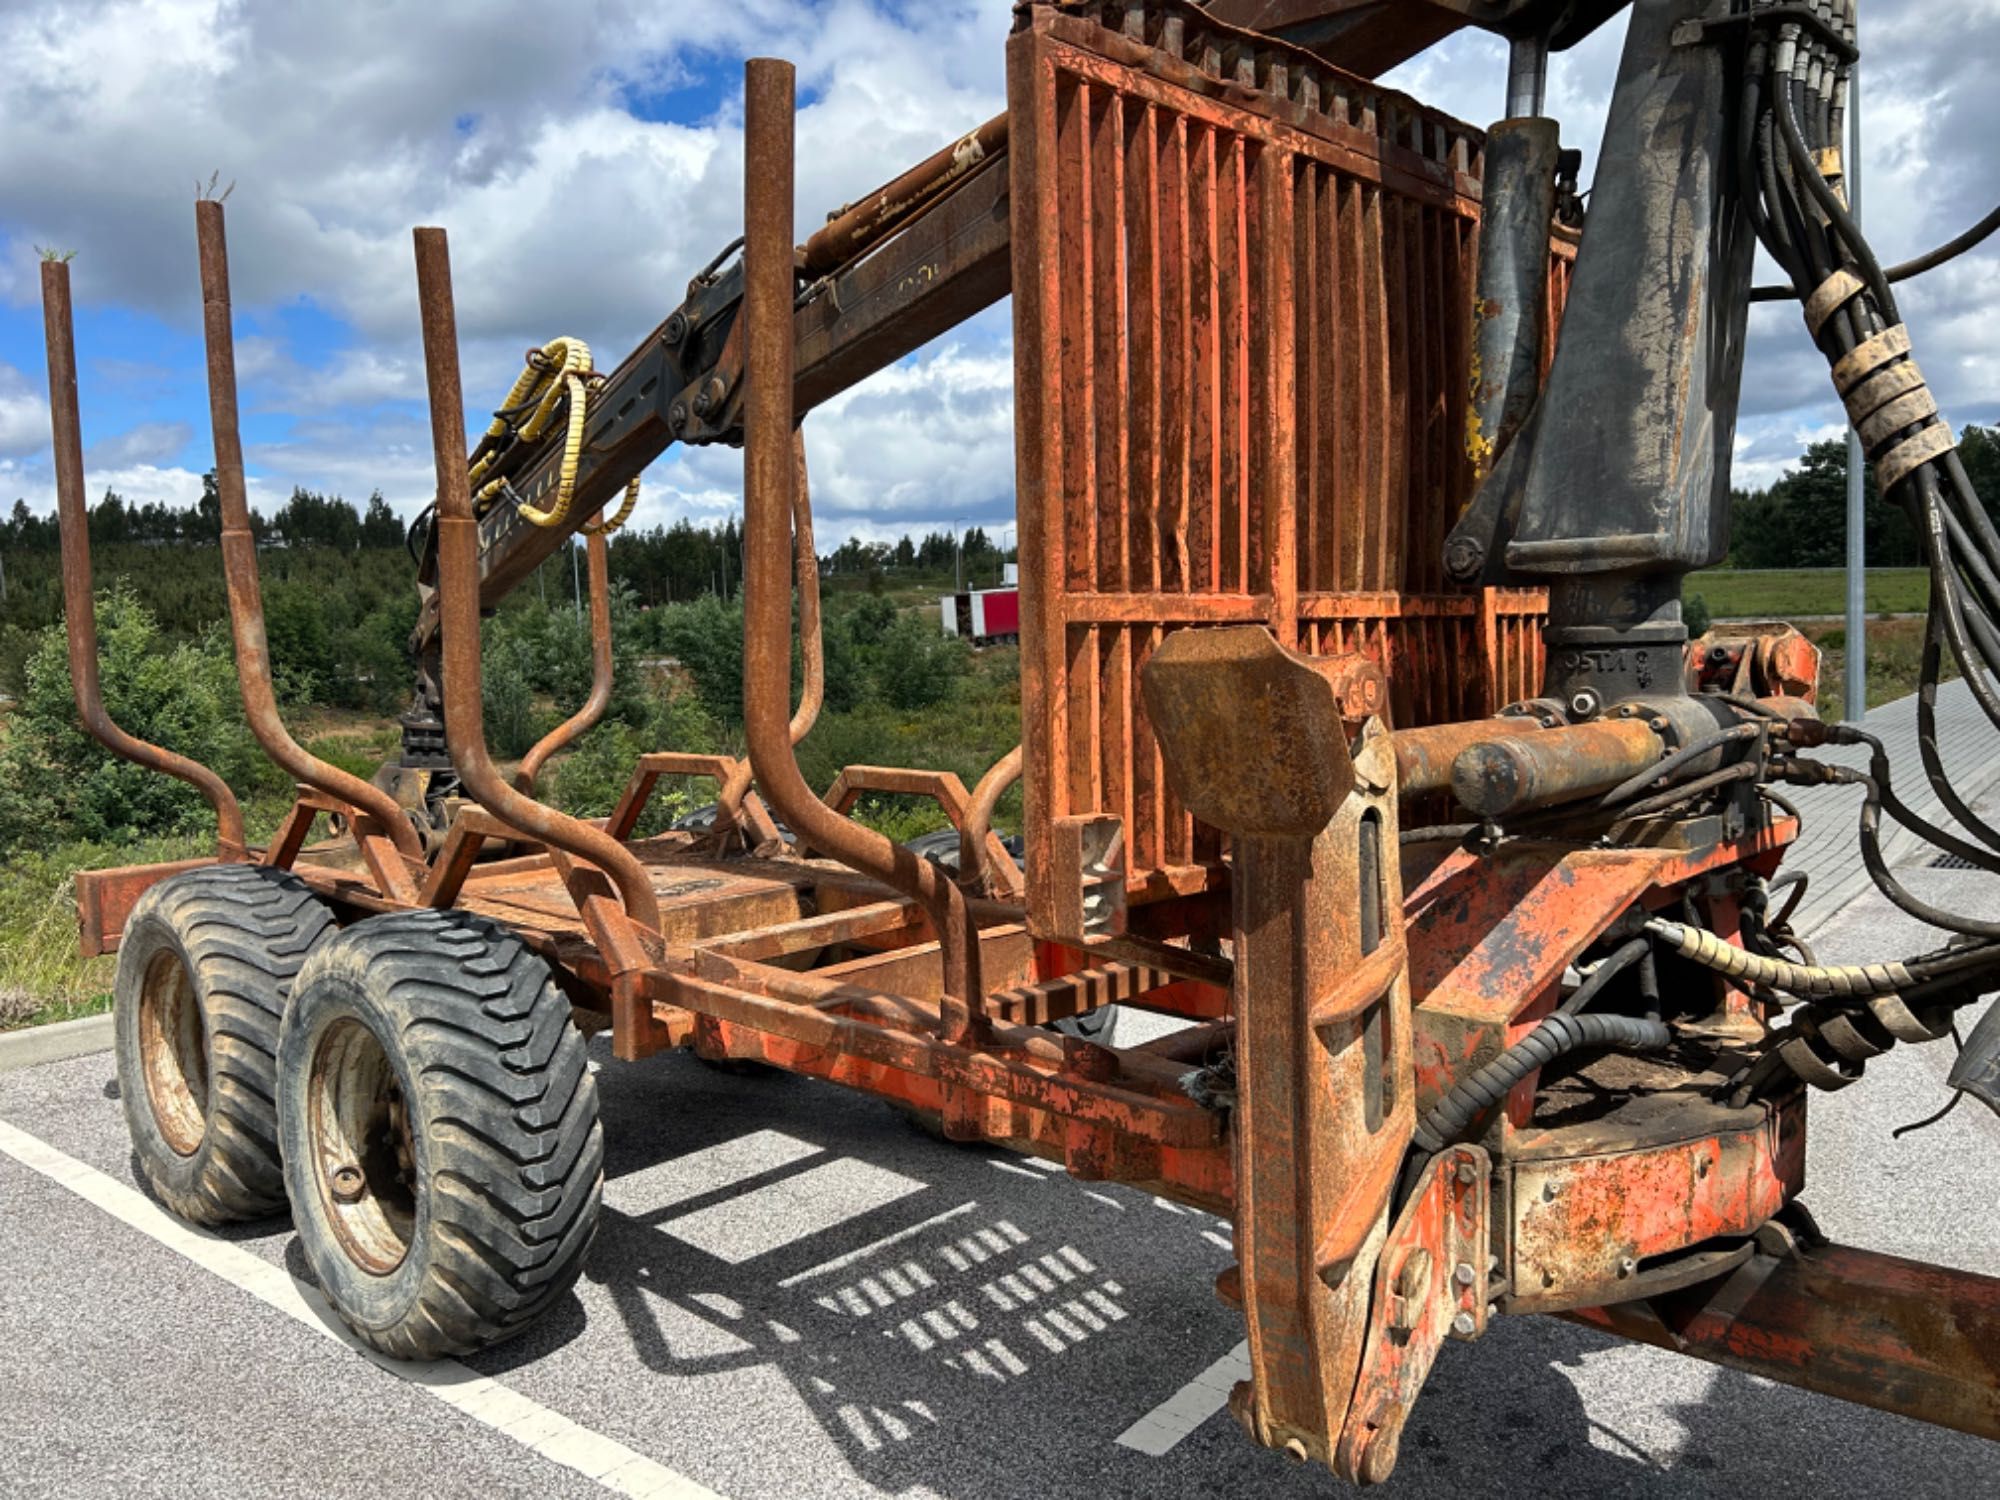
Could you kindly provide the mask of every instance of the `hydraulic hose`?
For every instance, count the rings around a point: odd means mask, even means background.
[[[1418,1122],[1412,1143],[1429,1156],[1464,1138],[1481,1114],[1504,1099],[1513,1088],[1532,1073],[1563,1056],[1588,1048],[1609,1047],[1641,1051],[1656,1051],[1671,1044],[1671,1031],[1662,1021],[1624,1016],[1558,1013],[1545,1018],[1533,1032],[1458,1083]]]

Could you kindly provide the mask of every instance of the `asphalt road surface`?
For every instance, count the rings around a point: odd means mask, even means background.
[[[467,1362],[393,1372],[340,1341],[323,1323],[289,1224],[277,1219],[218,1238],[182,1232],[136,1190],[110,1056],[103,1053],[0,1077],[0,1496],[561,1496],[896,1497],[1319,1496],[1344,1488],[1329,1474],[1253,1448],[1219,1406],[1240,1360],[1241,1321],[1209,1291],[1230,1256],[1226,1223],[1122,1187],[1082,1184],[1011,1154],[935,1143],[877,1102],[803,1079],[729,1077],[679,1055],[599,1069],[609,1154],[604,1224],[575,1295],[520,1340]],[[1501,1319],[1479,1344],[1448,1344],[1406,1434],[1394,1495],[1963,1496],[2000,1493],[2000,1447],[1614,1341],[1547,1319]],[[1892,1054],[1845,1094],[1814,1098],[1807,1200],[1831,1235],[1851,1243],[2000,1274],[2000,1121],[1970,1101],[1937,1127],[1894,1143],[1888,1131],[1941,1105],[1949,1046]],[[1821,955],[1837,961],[1921,950],[1931,936],[1871,895],[1819,929]],[[1995,910],[1985,877],[1919,868],[1908,877],[1918,892]]]

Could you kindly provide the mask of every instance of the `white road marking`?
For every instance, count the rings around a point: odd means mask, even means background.
[[[1226,1404],[1232,1385],[1250,1377],[1247,1340],[1210,1365],[1170,1398],[1140,1418],[1114,1440],[1119,1444],[1154,1457],[1162,1457]]]
[[[320,1292],[248,1250],[180,1222],[135,1189],[71,1157],[0,1120],[0,1151],[132,1228],[311,1329],[344,1344],[371,1363],[534,1452],[632,1500],[723,1500],[717,1493],[452,1359],[410,1363],[391,1359],[360,1344],[344,1326]]]

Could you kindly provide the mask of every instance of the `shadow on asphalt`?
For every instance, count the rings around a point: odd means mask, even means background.
[[[1322,1495],[1343,1487],[1328,1474],[1253,1448],[1225,1415],[1211,1419],[1162,1460],[1128,1452],[1111,1439],[1242,1338],[1241,1318],[1211,1296],[1213,1275],[1231,1260],[1225,1223],[1124,1187],[1072,1182],[1058,1170],[989,1148],[945,1146],[876,1101],[794,1077],[728,1078],[676,1057],[633,1068],[608,1064],[599,1075],[606,1124],[608,1197],[623,1178],[767,1131],[817,1152],[658,1208],[608,1205],[584,1275],[605,1292],[623,1324],[610,1357],[633,1372],[691,1378],[761,1366],[778,1370],[858,1478],[891,1493],[917,1488],[957,1497],[1235,1492]],[[1502,1320],[1480,1344],[1448,1346],[1406,1431],[1399,1474],[1380,1493],[1738,1494],[1742,1468],[1820,1476],[1820,1494],[1872,1473],[1922,1428],[1726,1371],[1700,1370],[1701,1399],[1667,1406],[1640,1398],[1650,1430],[1626,1432],[1593,1419],[1569,1374],[1619,1341],[1549,1318]],[[832,1161],[856,1161],[920,1185],[906,1196],[774,1250],[737,1260],[676,1238],[674,1224]],[[473,1361],[488,1375],[517,1369],[586,1334],[583,1309],[573,1298],[521,1338]],[[1603,1361],[1577,1381],[1604,1377]]]

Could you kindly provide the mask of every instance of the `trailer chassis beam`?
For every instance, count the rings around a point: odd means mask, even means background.
[[[1575,1322],[1785,1384],[1990,1439],[2000,1440],[2000,1279],[1831,1243],[1807,1244],[1775,1223],[1759,1236],[1759,1250],[1731,1276],[1667,1296],[1567,1314]]]

